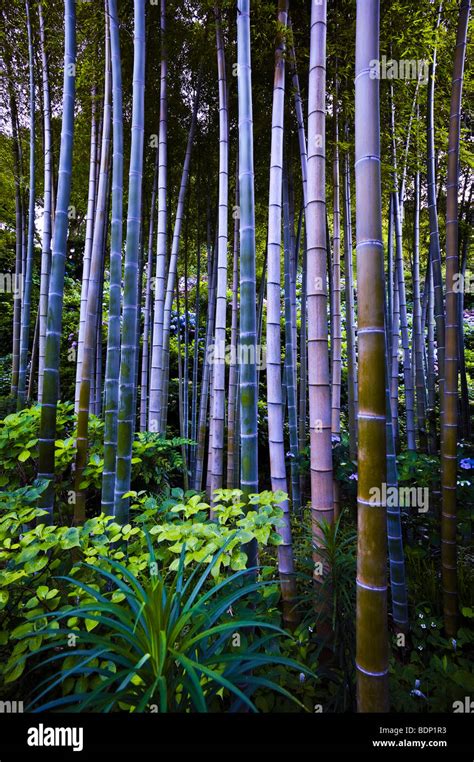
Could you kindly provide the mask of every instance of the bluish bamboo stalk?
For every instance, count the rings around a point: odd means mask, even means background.
[[[258,423],[257,408],[256,337],[257,326],[256,319],[256,271],[254,173],[253,142],[252,81],[250,35],[250,0],[238,0],[237,5],[238,102],[240,215],[240,238],[241,246],[240,279],[241,308],[240,317],[240,343],[242,354],[240,369],[241,465],[241,486],[246,496],[258,490]],[[255,540],[246,548],[249,566],[255,566],[257,559],[257,550]]]

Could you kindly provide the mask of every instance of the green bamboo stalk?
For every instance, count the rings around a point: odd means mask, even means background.
[[[395,277],[393,287],[393,308],[392,331],[391,354],[391,406],[392,424],[397,451],[398,450],[399,436],[399,424],[398,411],[399,391],[398,387],[399,383],[399,360],[400,320],[399,297],[398,281]]]
[[[13,298],[12,360],[11,391],[12,398],[16,398],[18,393],[18,379],[20,348],[21,316],[23,273],[22,267],[23,233],[22,221],[23,213],[23,201],[21,187],[22,183],[21,152],[18,128],[17,106],[13,82],[13,75],[9,53],[6,48],[5,53],[5,61],[10,110],[12,137],[14,175],[15,195],[15,268]]]
[[[200,163],[199,140],[198,143],[198,165],[197,180],[198,184],[197,201],[197,240],[196,244],[197,252],[196,285],[195,310],[195,323],[193,347],[192,391],[191,414],[191,438],[196,444],[197,440],[198,387],[198,378],[200,347],[199,348],[200,330],[200,306],[201,286],[200,282],[201,278],[201,241],[200,218],[200,177]],[[193,481],[195,478],[197,445],[193,444],[190,449],[190,470]]]
[[[45,361],[39,437],[39,478],[50,480],[48,487],[42,495],[40,505],[48,514],[47,520],[52,524],[54,503],[54,472],[55,458],[56,416],[58,397],[61,327],[68,226],[68,212],[71,187],[74,123],[76,39],[75,18],[75,0],[65,0],[64,13],[65,31],[63,97],[61,139],[58,186],[56,204],[52,257],[48,301],[48,315],[45,354]]]
[[[404,266],[402,243],[402,226],[401,210],[398,193],[392,193],[395,225],[396,276],[398,281],[398,291],[400,315],[400,323],[403,352],[403,363],[405,394],[407,445],[409,450],[416,451],[414,403],[413,377],[408,330],[408,324],[405,285]]]
[[[435,353],[434,349],[435,337],[434,296],[433,273],[432,268],[431,253],[430,251],[427,264],[428,280],[428,296],[427,319],[428,328],[427,335],[427,375],[428,397],[428,406],[427,410],[429,431],[428,448],[430,454],[436,454],[438,449],[437,439],[436,416],[436,395],[435,384],[436,380],[435,363]]]
[[[468,378],[467,374],[464,332],[464,296],[465,288],[461,288],[458,293],[458,340],[460,387],[461,392],[460,405],[461,412],[460,421],[460,430],[463,438],[470,441],[471,435],[471,422]],[[474,183],[471,182],[469,197],[467,201],[461,247],[460,266],[460,282],[464,285],[466,277],[467,257],[471,236],[473,219],[472,202],[472,196],[474,188]],[[462,219],[462,211],[461,209],[460,220]]]
[[[138,293],[138,281],[140,234],[140,225],[142,206],[142,188],[144,125],[145,61],[145,5],[143,0],[134,0],[134,55],[133,80],[132,131],[129,176],[129,185],[124,277],[122,333],[120,360],[118,419],[117,430],[116,473],[114,495],[114,515],[121,524],[127,522],[129,507],[129,498],[122,497],[130,490],[132,445],[135,431],[135,382],[137,347],[137,326],[139,306]]]
[[[17,410],[21,410],[26,404],[26,382],[30,327],[32,282],[33,276],[34,244],[35,222],[35,175],[36,171],[35,158],[35,95],[34,62],[33,40],[29,0],[25,1],[27,25],[29,74],[29,105],[30,113],[29,136],[29,193],[27,249],[26,268],[23,283],[23,297],[21,317],[20,350],[18,380]]]
[[[357,0],[355,104],[355,151],[358,297],[359,387],[358,532],[356,637],[357,705],[359,712],[383,712],[389,710],[388,681],[387,583],[387,519],[384,501],[371,491],[375,488],[380,496],[387,478],[386,459],[384,288],[384,275],[381,211],[379,81],[370,77],[370,61],[379,60],[379,0]]]
[[[208,225],[207,253],[208,257],[208,308],[206,337],[204,351],[204,359],[200,393],[199,416],[197,432],[197,442],[196,459],[194,475],[194,489],[198,491],[202,490],[205,446],[207,427],[207,415],[209,398],[210,374],[211,369],[208,352],[214,331],[216,282],[217,274],[217,260],[216,251],[212,249],[210,241],[210,230]]]
[[[456,492],[457,476],[458,364],[457,282],[458,278],[458,226],[459,151],[461,123],[461,108],[467,33],[470,9],[470,0],[461,0],[457,30],[451,93],[450,120],[448,147],[447,200],[446,215],[446,302],[444,398],[444,410],[442,420],[441,459],[442,507],[441,528],[441,549],[444,628],[448,637],[456,637],[458,613],[457,568],[457,548],[456,539],[457,517]]]
[[[332,269],[333,281],[332,300],[331,304],[333,333],[331,333],[331,353],[332,431],[332,435],[340,436],[341,389],[342,341],[341,314],[340,254],[340,201],[339,138],[338,103],[338,97],[337,61],[336,68],[333,108],[333,135],[334,145],[333,168],[333,260]]]
[[[427,189],[430,235],[430,254],[432,266],[432,274],[434,286],[434,312],[436,328],[437,356],[440,410],[440,419],[442,420],[444,405],[444,376],[445,334],[445,318],[441,264],[441,256],[438,221],[436,186],[434,114],[434,100],[435,80],[437,61],[437,49],[435,45],[433,59],[429,67],[429,72],[427,92]],[[441,5],[440,3],[437,25],[439,27],[441,16]]]
[[[183,384],[182,356],[181,345],[180,301],[179,298],[179,285],[177,282],[176,287],[177,322],[178,364],[178,399],[179,415],[180,437],[185,438],[187,434],[185,426],[186,422],[184,415]],[[189,489],[189,477],[186,450],[186,446],[182,444],[181,449],[183,464],[183,483],[185,492]]]
[[[88,202],[86,216],[86,228],[81,286],[81,291],[79,325],[77,353],[75,397],[75,412],[78,413],[80,388],[82,376],[82,367],[87,305],[87,295],[93,238],[97,187],[98,147],[98,135],[96,111],[97,88],[94,84],[91,91],[91,126],[88,194]]]
[[[189,304],[188,287],[189,283],[188,278],[188,252],[190,208],[191,190],[187,201],[186,220],[184,240],[184,336],[183,382],[183,417],[184,421],[183,426],[185,432],[184,436],[188,439],[190,434],[189,421]],[[187,463],[189,462],[188,451],[188,445],[184,445]]]
[[[84,336],[77,428],[75,470],[75,500],[74,521],[79,524],[84,521],[86,494],[82,487],[83,471],[87,464],[89,410],[95,411],[95,400],[97,393],[97,375],[96,366],[101,357],[97,358],[96,353],[98,320],[102,321],[99,313],[102,275],[104,264],[104,244],[107,226],[107,192],[109,168],[111,117],[111,65],[109,19],[107,0],[105,0],[105,69],[103,119],[99,176],[88,284]],[[91,394],[92,380],[95,393]]]

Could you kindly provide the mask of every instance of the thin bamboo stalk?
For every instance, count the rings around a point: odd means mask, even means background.
[[[75,0],[65,0],[64,13],[65,29],[63,98],[60,157],[59,162],[59,173],[48,302],[48,315],[45,354],[45,361],[39,437],[39,461],[38,476],[49,481],[48,487],[42,495],[40,501],[41,507],[47,511],[47,517],[42,517],[51,524],[53,520],[54,496],[54,477],[57,404],[58,400],[60,346],[66,253],[67,247],[68,219],[71,185],[74,124],[76,36]]]
[[[120,362],[119,393],[115,487],[114,496],[114,514],[119,522],[126,523],[128,517],[129,499],[122,496],[130,490],[132,448],[135,426],[135,385],[137,342],[138,300],[138,281],[143,162],[144,121],[145,61],[145,7],[142,0],[134,0],[134,56],[133,79],[132,132],[129,177],[129,199],[127,215],[127,229],[124,276],[122,333]]]
[[[160,384],[160,377],[163,347],[163,328],[166,282],[167,246],[167,221],[168,217],[167,200],[167,77],[168,67],[166,47],[166,17],[165,0],[161,0],[160,17],[161,56],[160,69],[160,111],[158,151],[159,155],[158,182],[158,212],[156,274],[154,285],[154,300],[152,342],[152,351],[150,376],[148,427],[151,432],[159,432],[161,411]]]
[[[23,282],[23,293],[21,317],[20,350],[18,380],[17,410],[21,410],[25,406],[27,386],[26,384],[31,312],[31,297],[33,277],[34,244],[35,224],[35,182],[36,178],[35,147],[35,90],[33,38],[30,11],[30,1],[25,1],[27,25],[29,74],[29,107],[30,113],[29,136],[30,140],[29,147],[29,192],[27,249],[26,266]]]
[[[213,363],[213,403],[211,421],[212,450],[211,457],[211,479],[210,483],[211,501],[215,491],[222,488],[224,468],[224,430],[225,408],[225,371],[226,337],[227,285],[228,207],[228,130],[227,82],[223,38],[219,9],[217,4],[214,9],[216,24],[216,35],[218,74],[219,106],[219,175],[217,277],[216,308]]]
[[[85,518],[85,505],[86,495],[82,485],[83,472],[87,462],[89,411],[95,409],[95,403],[97,375],[94,366],[99,359],[96,354],[98,318],[98,308],[100,304],[101,283],[104,264],[104,243],[107,225],[107,193],[109,166],[111,120],[111,69],[109,19],[106,0],[105,45],[105,64],[103,126],[101,141],[100,169],[97,196],[87,294],[87,304],[85,320],[83,353],[81,371],[76,447],[75,472],[75,499],[74,519],[76,523],[82,523]],[[91,393],[92,381],[94,379],[94,393]]]
[[[94,85],[91,92],[91,127],[88,195],[88,203],[86,217],[86,229],[81,286],[80,313],[77,352],[75,399],[75,412],[78,414],[80,386],[82,375],[82,366],[87,303],[87,294],[93,238],[96,197],[97,184],[96,179],[98,161],[97,152],[97,129],[96,102],[97,90]]]
[[[39,2],[38,9],[42,71],[44,139],[44,197],[41,272],[40,276],[39,327],[39,357],[38,380],[38,400],[41,404],[42,394],[46,332],[46,327],[48,300],[48,292],[51,263],[52,207],[52,147],[51,110],[48,65],[42,4]]]

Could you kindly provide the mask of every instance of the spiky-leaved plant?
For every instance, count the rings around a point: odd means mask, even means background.
[[[51,620],[47,632],[56,636],[35,653],[46,652],[47,658],[37,666],[40,670],[55,668],[36,688],[28,709],[33,712],[55,709],[73,711],[112,711],[118,709],[141,712],[155,705],[159,712],[206,712],[224,705],[227,711],[238,711],[244,708],[257,711],[252,695],[260,688],[275,691],[300,704],[285,688],[275,683],[268,672],[270,665],[281,665],[312,675],[306,667],[278,653],[277,639],[288,634],[277,626],[259,620],[253,613],[247,617],[230,616],[229,611],[272,582],[255,581],[249,569],[239,571],[210,587],[205,587],[227,544],[216,553],[208,565],[199,564],[186,580],[184,571],[185,551],[183,547],[176,574],[163,575],[156,561],[149,537],[150,573],[148,581],[142,584],[126,567],[111,559],[104,559],[106,568],[97,568],[97,581],[103,585],[93,586],[69,577],[62,578],[93,598],[90,603],[45,615]],[[76,649],[65,648],[72,631],[66,624],[70,617],[97,622],[98,626],[91,630],[77,629]],[[83,692],[57,697],[59,687],[67,678],[83,679],[87,687]],[[110,593],[102,592],[94,587],[121,593],[121,602],[112,602]]]

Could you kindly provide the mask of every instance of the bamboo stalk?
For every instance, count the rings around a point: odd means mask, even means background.
[[[44,146],[44,197],[43,220],[42,249],[40,283],[39,320],[39,356],[38,379],[38,400],[41,404],[42,394],[46,332],[46,327],[48,303],[48,292],[51,263],[52,209],[52,146],[51,111],[48,66],[42,3],[39,3],[38,8],[42,70],[43,100]]]
[[[441,529],[441,548],[444,627],[448,637],[456,637],[458,612],[456,528],[457,524],[456,487],[457,479],[458,359],[457,283],[458,275],[458,226],[459,146],[460,142],[462,94],[467,35],[470,7],[470,0],[461,0],[455,48],[451,95],[448,159],[446,223],[446,301],[444,399],[444,411],[442,421],[441,462],[442,506]]]
[[[31,297],[33,276],[35,218],[35,191],[36,169],[35,144],[35,95],[34,62],[33,40],[30,11],[30,1],[26,0],[25,5],[27,22],[29,77],[29,112],[30,116],[29,131],[29,193],[27,249],[26,266],[24,270],[22,307],[21,316],[20,349],[18,380],[17,410],[21,410],[25,406],[27,387],[26,383],[30,328],[31,306]]]
[[[389,709],[388,682],[387,584],[387,519],[382,490],[387,478],[386,457],[384,286],[384,276],[381,207],[379,80],[371,78],[369,61],[379,59],[379,0],[357,0],[355,106],[355,150],[358,296],[359,384],[358,532],[356,638],[357,704],[358,712],[383,712]]]
[[[217,4],[214,9],[216,24],[216,35],[219,101],[219,186],[218,209],[217,268],[216,308],[213,361],[213,404],[210,424],[211,428],[212,445],[210,469],[211,473],[210,485],[211,501],[212,505],[214,492],[222,487],[224,467],[224,429],[225,407],[225,370],[226,336],[227,284],[228,207],[228,114],[226,69],[222,30],[219,9]]]
[[[240,213],[240,297],[241,301],[240,324],[240,343],[242,354],[240,369],[240,390],[241,486],[245,496],[258,491],[258,418],[257,411],[256,334],[257,330],[256,313],[256,287],[255,212],[254,180],[252,89],[250,31],[250,0],[238,0],[237,5],[238,106]],[[254,540],[245,549],[248,556],[248,566],[255,567],[257,560],[257,548]]]
[[[84,469],[87,463],[89,412],[95,408],[97,373],[93,365],[102,359],[96,355],[98,321],[102,275],[104,264],[104,243],[107,225],[107,194],[109,163],[111,123],[111,74],[109,16],[106,11],[105,34],[105,68],[104,91],[103,126],[101,141],[100,169],[98,186],[87,294],[87,304],[85,320],[83,354],[82,359],[76,446],[75,473],[75,502],[74,519],[76,523],[82,523],[85,518],[85,492],[81,486]],[[91,393],[92,379],[94,380],[94,394]],[[107,1],[105,7],[107,12]]]
[[[58,395],[61,328],[68,226],[68,213],[71,185],[74,124],[76,35],[75,0],[65,0],[64,13],[65,29],[63,98],[60,157],[59,162],[59,172],[48,303],[48,315],[45,354],[45,359],[39,440],[39,460],[38,477],[49,480],[49,486],[41,496],[40,505],[48,513],[46,520],[51,524],[53,520],[54,496],[54,478],[56,422]]]
[[[122,335],[120,363],[116,465],[116,472],[114,496],[114,514],[120,523],[126,523],[128,517],[129,499],[122,496],[130,490],[132,445],[135,431],[135,383],[137,344],[139,250],[140,238],[140,224],[142,204],[142,189],[144,122],[145,62],[145,7],[142,0],[134,0],[134,57],[133,80],[132,134],[129,175],[129,199],[127,215],[127,226],[124,277]]]
[[[333,523],[333,475],[331,429],[331,396],[329,364],[327,317],[327,245],[325,179],[325,127],[327,2],[311,1],[310,56],[308,114],[307,204],[306,211],[307,260],[308,359],[308,379],[309,393],[312,529],[315,569],[314,580],[321,584],[322,579],[318,571],[321,559],[317,549],[322,541],[321,522]]]

